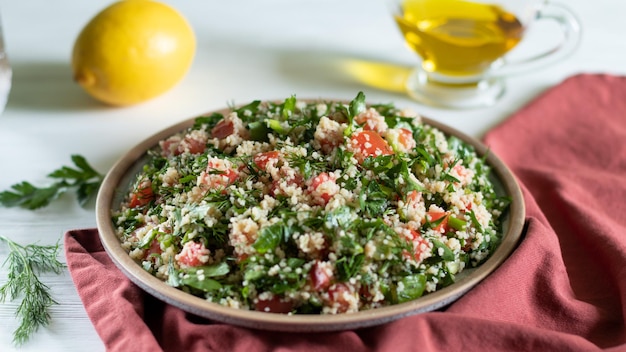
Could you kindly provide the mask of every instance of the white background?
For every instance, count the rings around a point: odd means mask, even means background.
[[[75,38],[91,17],[108,5],[110,1],[42,0],[18,1],[1,0],[0,9],[6,46],[13,69],[12,89],[6,109],[0,117],[0,190],[7,190],[12,184],[25,180],[38,184],[46,184],[45,175],[62,165],[70,165],[70,154],[80,154],[104,174],[125,151],[152,134],[176,122],[232,103],[241,104],[256,99],[283,99],[293,94],[300,98],[325,98],[352,99],[360,89],[365,92],[368,102],[393,103],[401,107],[410,107],[424,115],[451,125],[472,136],[479,137],[545,90],[573,74],[597,72],[619,74],[626,73],[626,31],[623,26],[626,2],[617,0],[570,0],[566,5],[578,14],[583,26],[582,42],[574,55],[557,64],[507,79],[507,94],[495,107],[466,111],[445,110],[418,105],[401,92],[375,88],[361,82],[350,66],[377,63],[395,66],[400,72],[416,64],[417,60],[404,44],[382,0],[295,0],[167,1],[186,16],[197,34],[198,49],[191,71],[180,84],[164,95],[145,104],[124,108],[107,107],[91,99],[71,79],[70,54]],[[52,324],[33,336],[21,351],[96,351],[105,349],[89,320],[67,273],[43,277],[59,304],[51,308]],[[80,209],[72,195],[66,195],[50,207],[36,211],[0,208],[0,234],[24,243],[54,244],[68,229],[96,227],[93,205]],[[19,325],[13,314],[18,302],[0,304],[0,351],[11,351],[12,331]],[[522,56],[549,44],[556,35],[548,35],[555,28],[547,25],[533,30],[514,54]],[[0,269],[0,284],[6,282],[6,269]],[[6,257],[6,247],[0,246],[0,261]]]

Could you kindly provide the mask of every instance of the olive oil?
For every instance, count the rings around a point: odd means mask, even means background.
[[[422,66],[424,70],[450,76],[466,76],[479,74],[517,45],[522,37],[524,28],[516,16],[496,5],[459,0],[404,0],[401,14],[394,17],[407,43],[422,59]]]

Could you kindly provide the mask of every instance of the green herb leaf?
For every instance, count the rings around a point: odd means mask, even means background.
[[[282,125],[280,121],[275,119],[266,119],[265,122],[268,128],[280,134],[287,134],[289,131],[284,127]]]
[[[453,261],[455,258],[453,251],[450,248],[440,241],[436,239],[432,239],[433,247],[433,251],[435,255],[439,256],[445,261]],[[442,254],[440,256],[439,251],[441,249]]]
[[[50,288],[39,280],[38,273],[51,272],[59,274],[66,265],[58,261],[59,244],[47,246],[33,244],[21,245],[1,235],[0,240],[8,245],[10,252],[3,265],[8,265],[8,281],[0,289],[0,303],[11,301],[21,296],[22,300],[16,311],[16,315],[20,320],[20,324],[13,334],[13,343],[17,346],[22,346],[39,327],[48,325],[50,320],[49,307],[57,303],[50,294]]]
[[[451,215],[448,218],[448,226],[456,230],[463,230],[467,224],[467,222]]]
[[[14,207],[18,206],[26,209],[33,210],[47,206],[54,200],[71,188],[75,188],[77,193],[77,198],[81,206],[84,206],[97,192],[104,177],[93,169],[87,162],[85,158],[79,155],[72,155],[71,159],[77,168],[64,166],[50,173],[47,177],[58,180],[47,187],[37,187],[30,183],[25,181],[11,186],[11,190],[0,192],[0,204],[6,207]]]
[[[196,267],[196,273],[200,270],[202,270],[204,276],[211,277],[221,276],[225,275],[229,273],[230,269],[227,263],[225,262],[220,262],[220,263],[212,265]]]
[[[391,169],[394,165],[393,163],[394,155],[381,155],[376,157],[370,156],[366,157],[362,164],[363,168],[371,170],[377,173],[385,172]]]
[[[344,229],[348,228],[353,219],[353,214],[349,207],[345,206],[342,206],[326,214],[324,221],[325,227],[330,230],[339,229]]]
[[[350,102],[349,107],[347,112],[348,122],[348,127],[344,131],[344,135],[347,136],[351,135],[355,126],[354,118],[358,115],[366,110],[366,105],[364,92],[360,91],[354,99]]]
[[[179,277],[179,272],[175,267],[173,263],[173,261],[170,261],[168,265],[168,277],[166,282],[169,286],[176,287],[180,287],[181,285],[181,281]]]
[[[366,106],[365,97],[364,93],[361,90],[357,95],[350,103],[350,113],[351,117],[355,117],[366,110]]]
[[[363,263],[365,257],[363,253],[359,253],[350,257],[349,258],[345,256],[336,261],[336,266],[338,274],[338,279],[343,282],[347,281],[351,278],[357,275],[360,270]]]
[[[202,129],[205,125],[211,128],[215,126],[220,120],[224,119],[223,115],[219,113],[214,113],[209,116],[202,116],[198,117],[194,120],[194,124],[192,128],[196,130]]]
[[[148,233],[144,235],[137,245],[138,248],[142,248],[144,249],[149,247],[152,243],[156,237],[157,233],[158,235],[158,231],[156,228],[152,228]]]
[[[248,128],[250,132],[250,139],[254,141],[269,141],[268,134],[270,130],[267,125],[264,121],[253,121],[248,124]]]
[[[199,279],[197,275],[184,275],[180,281],[183,285],[191,287],[206,292],[218,290],[223,286],[217,281],[212,279],[207,278]]]
[[[240,109],[233,110],[237,113],[238,117],[244,120],[248,115],[253,116],[257,111],[261,103],[261,101],[259,100],[255,100],[250,103],[239,108]]]
[[[49,205],[50,202],[66,191],[66,184],[63,182],[59,182],[47,187],[37,187],[28,182],[25,181],[11,186],[12,191],[4,191],[0,193],[0,204],[9,207],[19,206],[26,209],[33,210]]]
[[[180,284],[191,287],[206,292],[218,290],[223,287],[218,281],[210,278],[211,277],[223,276],[229,273],[230,269],[226,262],[222,262],[220,263],[206,266],[192,267],[186,270],[182,276],[178,280]]]
[[[383,186],[376,182],[369,182],[364,179],[363,182],[364,183],[363,190],[359,195],[359,205],[362,210],[368,215],[373,216],[382,215],[389,205],[388,194],[383,191]]]
[[[483,231],[482,227],[475,214],[473,210],[470,210],[469,214],[472,223],[478,232],[483,232]]]
[[[421,297],[425,289],[426,283],[426,276],[422,274],[417,274],[404,277],[400,282],[402,283],[402,289],[398,289],[398,287],[395,287],[395,296],[397,303],[407,302],[415,299]]]
[[[258,253],[263,254],[267,252],[276,248],[280,244],[284,237],[284,231],[286,231],[286,225],[281,222],[268,226],[263,228],[260,232],[259,236],[256,241],[252,246],[256,249]]]
[[[289,118],[294,114],[296,105],[296,99],[295,95],[293,95],[288,98],[285,101],[282,108],[282,115],[284,119],[288,119]]]

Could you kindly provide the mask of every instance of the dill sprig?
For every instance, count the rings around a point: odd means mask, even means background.
[[[73,154],[71,158],[76,168],[64,166],[52,172],[47,176],[55,180],[51,185],[43,187],[39,187],[25,181],[12,185],[10,190],[0,192],[0,204],[9,207],[13,207],[18,206],[27,209],[32,210],[47,206],[52,201],[67,191],[72,188],[76,189],[78,201],[81,206],[87,203],[97,192],[103,179],[102,175],[91,167],[83,156]]]
[[[15,313],[16,317],[20,319],[20,324],[13,334],[13,343],[17,346],[23,345],[38,328],[49,324],[50,318],[48,308],[54,304],[58,304],[51,296],[49,287],[39,280],[38,274],[48,272],[60,274],[66,265],[58,261],[59,243],[52,245],[39,245],[35,244],[21,245],[5,237],[0,235],[0,242],[5,242],[9,249],[9,254],[2,266],[8,265],[8,281],[0,289],[0,304],[22,296],[22,300]]]

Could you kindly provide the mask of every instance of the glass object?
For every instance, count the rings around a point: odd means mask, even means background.
[[[12,70],[10,65],[8,59],[5,48],[4,37],[3,32],[2,23],[0,23],[0,114],[4,111],[11,87],[12,75]]]
[[[563,59],[574,51],[580,39],[580,25],[574,14],[562,6],[545,1],[533,0],[469,1],[463,0],[386,0],[393,14],[394,18],[408,45],[421,58],[421,63],[408,77],[406,87],[410,95],[418,101],[430,105],[454,108],[473,108],[493,105],[505,92],[504,77]],[[526,32],[531,25],[540,20],[556,21],[563,35],[559,44],[533,56],[515,61],[507,60],[507,54],[522,41]]]

